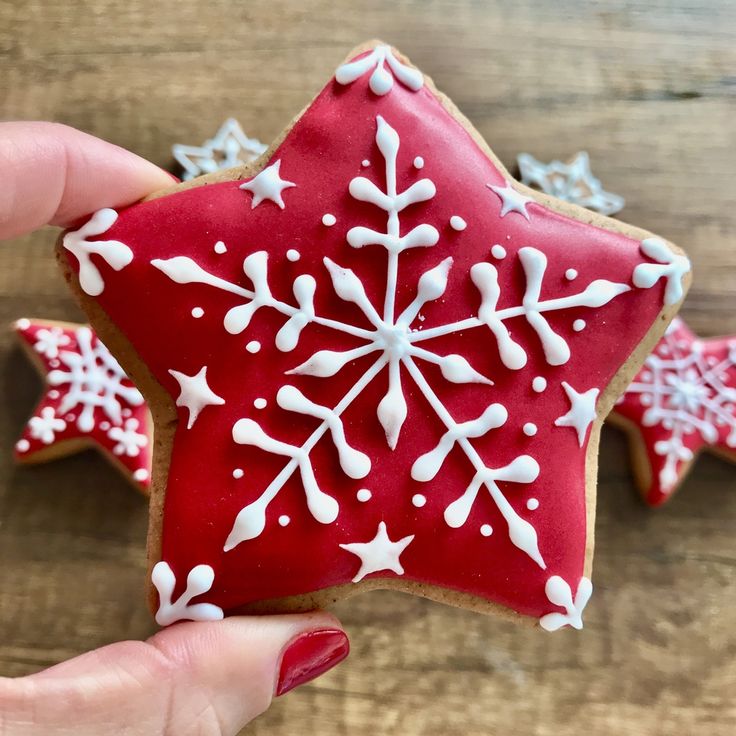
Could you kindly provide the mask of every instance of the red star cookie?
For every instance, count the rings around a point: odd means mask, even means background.
[[[131,383],[116,360],[88,326],[49,321],[21,319],[14,325],[20,342],[45,381],[46,390],[15,447],[15,456],[19,463],[41,463],[91,447],[99,448],[143,493],[148,493],[150,480],[152,427],[148,410],[141,394]]]
[[[736,462],[736,336],[700,340],[680,318],[674,320],[625,393],[617,403],[611,419],[631,433],[636,480],[647,503],[654,506],[664,503],[681,484],[699,452],[706,448]]]
[[[162,625],[181,618],[211,618],[243,610],[296,610],[323,604],[362,588],[393,587],[485,611],[503,609],[539,620],[548,629],[581,625],[580,614],[589,596],[597,438],[601,420],[616,398],[611,382],[624,386],[681,301],[690,263],[673,247],[640,231],[540,195],[513,182],[474,129],[419,71],[386,46],[370,43],[345,64],[288,131],[254,164],[181,186],[119,213],[104,209],[79,231],[66,234],[59,247],[90,316],[152,402],[158,434],[152,510],[153,604]]]

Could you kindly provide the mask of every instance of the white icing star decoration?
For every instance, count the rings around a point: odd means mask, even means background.
[[[409,535],[395,542],[390,540],[385,522],[381,521],[378,526],[377,533],[371,541],[364,543],[350,543],[338,545],[343,549],[359,557],[361,564],[357,574],[352,580],[355,584],[371,573],[388,570],[392,571],[399,575],[403,575],[404,571],[399,559],[401,554],[414,539],[414,535]]]
[[[546,165],[527,153],[521,153],[516,157],[522,183],[540,190],[545,193],[563,200],[607,215],[615,214],[623,209],[625,202],[623,197],[603,190],[601,182],[591,173],[589,156],[585,151],[577,153],[569,163],[563,163],[555,159]]]
[[[181,390],[179,396],[176,400],[176,405],[187,409],[189,413],[187,429],[191,429],[200,413],[205,407],[215,405],[222,405],[226,402],[209,387],[206,376],[207,366],[203,366],[195,375],[189,376],[179,371],[173,370],[168,370],[179,384]]]
[[[576,432],[579,444],[582,447],[589,427],[596,417],[596,411],[595,407],[599,392],[599,388],[593,388],[583,392],[579,392],[564,380],[561,384],[570,402],[570,410],[555,421],[555,427],[572,427]]]
[[[256,139],[248,137],[236,119],[230,117],[220,128],[212,139],[207,140],[200,146],[173,144],[172,154],[183,170],[182,179],[186,181],[198,176],[248,163],[254,160],[266,150],[267,146]]]
[[[504,217],[511,212],[515,212],[520,214],[528,220],[531,219],[526,208],[528,204],[533,203],[533,199],[519,192],[508,182],[503,186],[499,186],[487,185],[493,192],[497,194],[501,201],[501,206],[500,217]]]
[[[240,189],[248,191],[253,194],[251,208],[254,209],[264,201],[269,200],[275,203],[282,211],[285,207],[282,195],[283,190],[288,188],[297,186],[294,182],[283,180],[280,175],[280,169],[281,161],[279,160],[265,168],[252,179],[244,184],[240,185]]]

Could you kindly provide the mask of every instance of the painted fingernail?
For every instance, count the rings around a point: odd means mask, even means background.
[[[162,171],[170,177],[176,184],[181,183],[181,179],[175,175],[169,172],[162,169]]]
[[[280,696],[328,671],[346,658],[349,652],[349,642],[344,632],[337,629],[323,629],[300,634],[288,644],[283,653],[275,695]]]

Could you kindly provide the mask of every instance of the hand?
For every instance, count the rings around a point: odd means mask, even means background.
[[[286,616],[234,617],[216,623],[179,623],[144,641],[121,642],[90,652],[31,676],[14,679],[0,678],[0,734],[6,736],[37,735],[41,736],[127,734],[134,736],[227,736],[236,734],[244,725],[266,709],[273,698],[323,673],[348,656],[349,643],[338,622],[327,613],[318,613]],[[0,194],[0,239],[11,238],[47,224],[66,226],[101,207],[122,207],[172,183],[172,177],[152,164],[120,148],[67,127],[48,123],[1,123],[0,128],[0,171],[4,172]]]

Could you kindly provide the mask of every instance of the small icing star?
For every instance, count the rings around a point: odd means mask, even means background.
[[[378,571],[389,570],[403,576],[404,570],[399,560],[400,555],[413,540],[415,535],[407,536],[395,542],[389,539],[385,522],[380,521],[376,535],[370,542],[342,544],[338,546],[359,557],[361,561],[361,567],[352,582],[357,583],[367,575]]]
[[[591,172],[589,156],[585,151],[577,153],[568,164],[555,160],[547,164],[539,161],[531,155],[526,153],[518,154],[517,159],[522,183],[537,188],[545,193],[558,198],[601,213],[605,215],[612,215],[622,210],[626,201],[620,196],[603,190],[601,183]]]
[[[207,366],[203,366],[198,373],[192,376],[173,370],[168,371],[180,385],[180,394],[176,401],[176,406],[188,408],[189,413],[187,429],[191,429],[203,408],[210,405],[223,405],[226,401],[211,390],[206,379]]]
[[[266,150],[267,146],[254,138],[249,138],[245,133],[237,120],[229,118],[220,128],[212,139],[205,141],[202,146],[193,146],[181,144],[174,144],[172,148],[172,154],[183,170],[182,178],[186,181],[203,174],[211,173],[218,170],[230,168],[253,161]]]
[[[535,200],[522,194],[516,190],[507,182],[505,186],[495,186],[488,184],[487,187],[497,194],[501,200],[502,204],[500,213],[500,217],[504,217],[511,212],[517,212],[524,216],[527,220],[531,219],[526,209],[527,205]]]
[[[267,199],[278,205],[282,209],[286,208],[282,196],[283,190],[290,187],[296,187],[295,183],[285,180],[280,177],[280,169],[281,161],[279,160],[265,168],[260,172],[250,181],[240,185],[240,189],[250,191],[253,195],[251,208],[253,209]]]
[[[92,445],[126,472],[127,477],[146,493],[149,484],[151,459],[151,424],[148,409],[141,394],[132,384],[118,363],[88,326],[37,320],[20,319],[16,322],[15,329],[19,340],[44,380],[45,392],[15,447],[15,459],[22,464],[38,463],[68,455]]]
[[[577,391],[568,383],[563,381],[562,386],[571,404],[570,409],[567,413],[555,420],[555,426],[562,427],[573,427],[577,434],[579,444],[582,448],[589,425],[596,419],[595,405],[599,394],[599,388],[593,388],[581,393]]]

